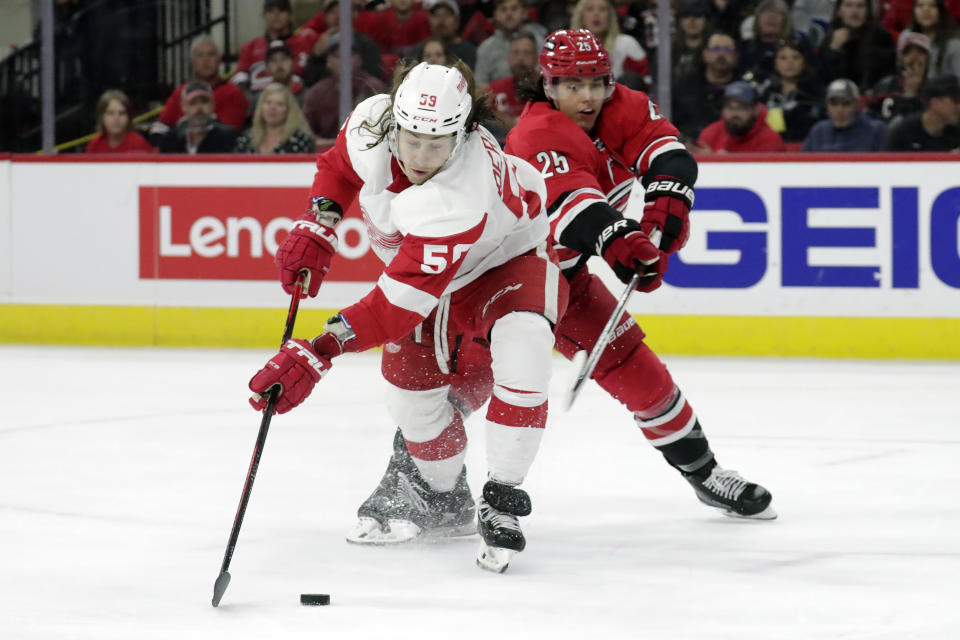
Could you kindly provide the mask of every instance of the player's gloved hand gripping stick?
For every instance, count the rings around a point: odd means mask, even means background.
[[[649,277],[646,266],[642,265],[634,273],[626,288],[619,298],[617,306],[605,325],[592,352],[587,356],[586,351],[578,351],[573,360],[573,364],[577,373],[573,383],[564,396],[564,410],[569,410],[598,363],[600,356],[610,342],[613,329],[624,311],[628,300],[631,294],[645,277]],[[662,235],[658,228],[654,228],[650,234],[650,240],[656,245],[661,245]]]
[[[240,501],[228,542],[220,572],[215,582],[212,603],[213,607],[217,607],[232,577],[228,571],[256,474],[275,406],[280,395],[280,386],[275,386],[270,389],[268,402],[264,412],[250,465],[247,474]],[[308,270],[300,271],[294,286],[281,345],[282,346],[290,339],[293,331],[299,304],[303,291],[309,287],[310,275]]]

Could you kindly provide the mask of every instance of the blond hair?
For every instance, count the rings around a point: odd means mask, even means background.
[[[620,35],[618,16],[615,6],[611,0],[604,0],[608,10],[608,25],[606,34],[603,35],[602,42],[605,49],[609,52],[613,51],[616,38]],[[583,24],[583,16],[588,0],[578,0],[571,14],[570,25],[570,29],[583,29],[587,28]],[[600,40],[600,34],[593,34],[599,38]]]
[[[314,139],[314,135],[303,113],[289,89],[282,84],[274,82],[266,86],[262,91],[258,99],[256,108],[253,116],[250,136],[253,148],[259,148],[266,136],[266,125],[262,114],[263,104],[266,97],[273,94],[278,93],[283,95],[287,108],[287,115],[282,132],[283,140],[289,139],[295,131],[301,131]]]
[[[104,134],[103,119],[105,112],[109,106],[110,102],[116,100],[123,106],[127,114],[127,123],[126,130],[129,131],[133,130],[132,104],[130,99],[123,91],[111,89],[104,92],[99,98],[95,108],[96,126],[96,132],[99,134]]]

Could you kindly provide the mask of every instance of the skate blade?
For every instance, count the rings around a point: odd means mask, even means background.
[[[382,528],[377,520],[369,517],[360,517],[356,526],[346,536],[347,543],[376,546],[395,545],[407,543],[419,537],[421,532],[420,528],[412,522],[403,520],[390,520],[386,529]]]
[[[346,536],[347,542],[358,545],[379,546],[399,545],[417,542],[435,542],[446,538],[472,535],[476,533],[476,526],[472,521],[458,526],[439,527],[434,529],[423,530],[417,525],[410,521],[402,520],[389,520],[387,529],[382,528],[377,520],[369,517],[360,517],[356,526]]]
[[[772,506],[767,506],[763,511],[750,515],[745,515],[724,509],[723,513],[729,517],[738,519],[755,520],[772,520],[777,519],[778,515]]]
[[[512,558],[517,552],[513,550],[509,549],[488,546],[485,542],[481,541],[477,554],[476,559],[477,566],[485,570],[497,573],[503,573],[507,569]]]

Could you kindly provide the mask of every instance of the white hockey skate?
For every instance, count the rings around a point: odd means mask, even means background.
[[[522,490],[488,480],[484,487],[483,496],[479,501],[477,530],[482,538],[476,556],[476,563],[480,568],[497,573],[503,573],[508,567],[514,555],[525,549],[525,539],[519,525],[518,516],[528,515],[531,511],[531,504],[528,494]]]
[[[426,541],[449,537],[474,534],[475,505],[466,478],[466,468],[462,469],[454,489],[448,492],[438,492],[431,489],[419,473],[407,450],[399,429],[394,441],[394,451],[387,468],[377,488],[358,509],[358,523],[347,533],[346,540],[351,543],[365,545],[397,545],[419,540]]]

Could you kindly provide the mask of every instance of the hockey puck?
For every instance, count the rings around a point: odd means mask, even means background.
[[[300,594],[300,603],[303,605],[328,605],[330,602],[330,596],[327,594]]]

